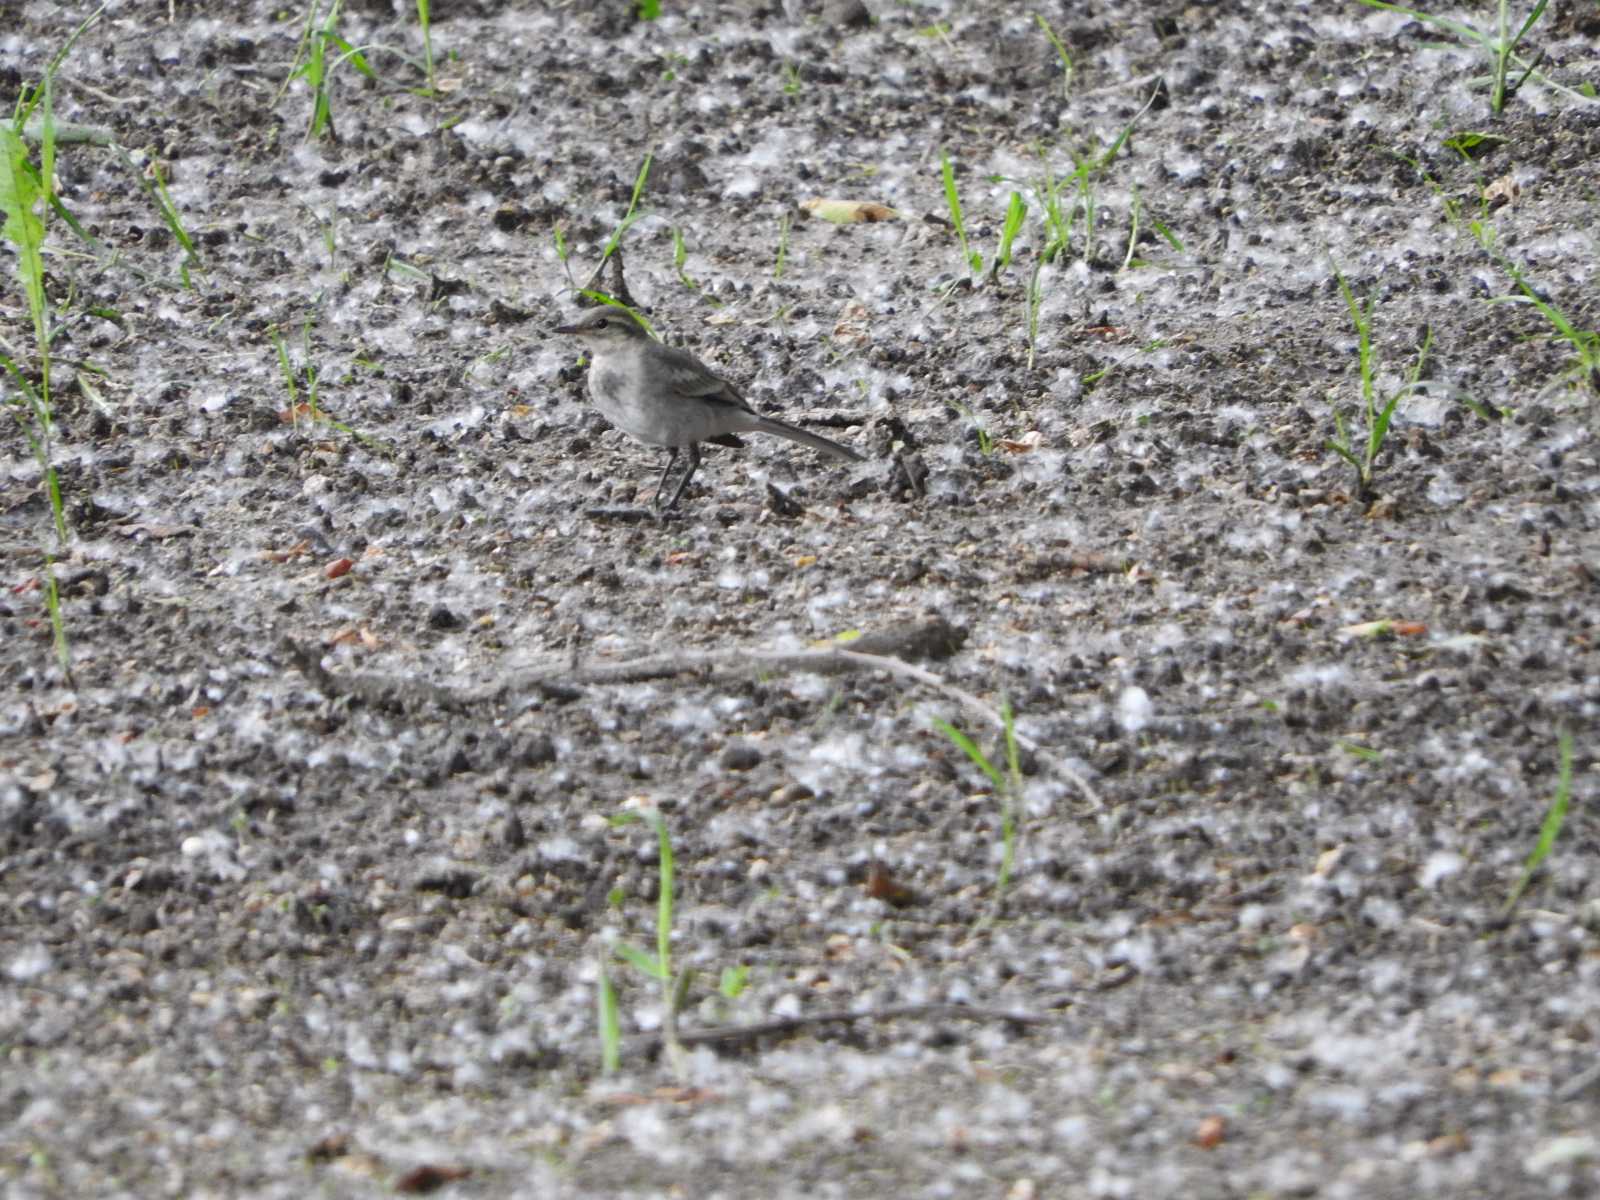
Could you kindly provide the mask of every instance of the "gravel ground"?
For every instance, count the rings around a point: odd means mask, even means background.
[[[1418,20],[1349,3],[702,3],[637,21],[632,4],[439,4],[436,94],[425,94],[414,9],[352,0],[336,22],[377,78],[344,61],[327,76],[332,136],[313,136],[310,79],[289,82],[306,16],[263,3],[126,0],[81,34],[53,85],[58,119],[110,134],[59,148],[60,198],[93,242],[52,218],[46,255],[65,547],[20,426],[0,458],[0,1188],[7,1197],[601,1196],[1546,1197],[1600,1192],[1600,891],[1594,879],[1600,508],[1595,377],[1530,295],[1584,331],[1600,326],[1600,105],[1570,90],[1600,80],[1598,6],[1555,2],[1528,35],[1541,70],[1492,115],[1483,55]],[[869,461],[845,466],[769,437],[714,449],[672,520],[636,519],[661,462],[594,414],[566,323],[649,164],[621,244],[625,287],[659,332],[742,384],[756,406],[851,445]],[[85,11],[26,0],[0,33],[0,91],[37,83]],[[1329,448],[1339,413],[1358,459],[1367,443],[1359,338],[1336,271],[1369,313],[1376,403],[1400,397],[1367,481]],[[688,973],[674,1006],[636,961],[656,945],[659,816],[676,852],[671,967]],[[38,361],[7,242],[0,349],[29,373]],[[1548,858],[1508,906],[1562,783],[1562,734],[1571,734],[1570,811]],[[596,1013],[602,963],[619,1001],[620,1069],[603,1073]],[[40,581],[52,552],[72,666],[57,664]],[[146,189],[156,165],[195,248],[189,264]],[[882,204],[877,221],[822,220],[807,200]],[[1000,765],[998,788],[939,727],[961,728]],[[941,177],[947,160],[977,268],[965,260]],[[1013,193],[1026,208],[1007,262],[994,269]],[[998,713],[1008,704],[1020,748],[1011,778]],[[1008,812],[1018,832],[1010,881],[1000,889]],[[1488,29],[1495,4],[1440,9]]]

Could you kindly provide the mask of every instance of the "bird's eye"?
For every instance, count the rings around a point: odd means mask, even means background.
[[[608,319],[603,318],[595,322],[595,328],[600,329],[604,329],[608,328],[610,323]]]

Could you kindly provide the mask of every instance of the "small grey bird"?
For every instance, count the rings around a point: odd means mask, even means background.
[[[700,464],[699,444],[705,442],[737,447],[744,445],[736,434],[754,432],[773,434],[843,460],[865,461],[858,453],[831,440],[753,410],[737,388],[685,351],[658,343],[632,315],[619,307],[606,306],[590,310],[575,323],[559,327],[556,332],[578,337],[590,355],[588,390],[599,412],[615,426],[646,444],[668,448],[670,455],[651,503],[657,505],[680,449],[688,447],[688,469],[664,507],[670,510],[678,503]]]

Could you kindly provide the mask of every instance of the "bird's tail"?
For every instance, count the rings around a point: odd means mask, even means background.
[[[820,435],[771,417],[761,416],[756,431],[775,435],[843,460],[860,462],[865,461],[864,456],[845,446]]]

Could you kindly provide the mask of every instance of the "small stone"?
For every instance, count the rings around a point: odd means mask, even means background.
[[[526,835],[524,827],[520,819],[516,813],[510,813],[506,820],[503,832],[503,840],[505,845],[513,849],[519,849],[526,845]]]
[[[719,763],[723,769],[731,771],[746,771],[758,766],[763,759],[759,750],[747,743],[737,742],[728,745],[722,753]]]
[[[441,604],[432,608],[427,617],[427,624],[430,629],[437,630],[450,630],[462,627],[463,621],[445,605]]]
[[[514,755],[518,763],[523,766],[538,766],[556,762],[557,752],[553,740],[545,734],[532,734],[515,743]]]
[[[834,0],[824,6],[823,18],[826,23],[842,28],[865,28],[871,24],[872,17],[863,0]]]

